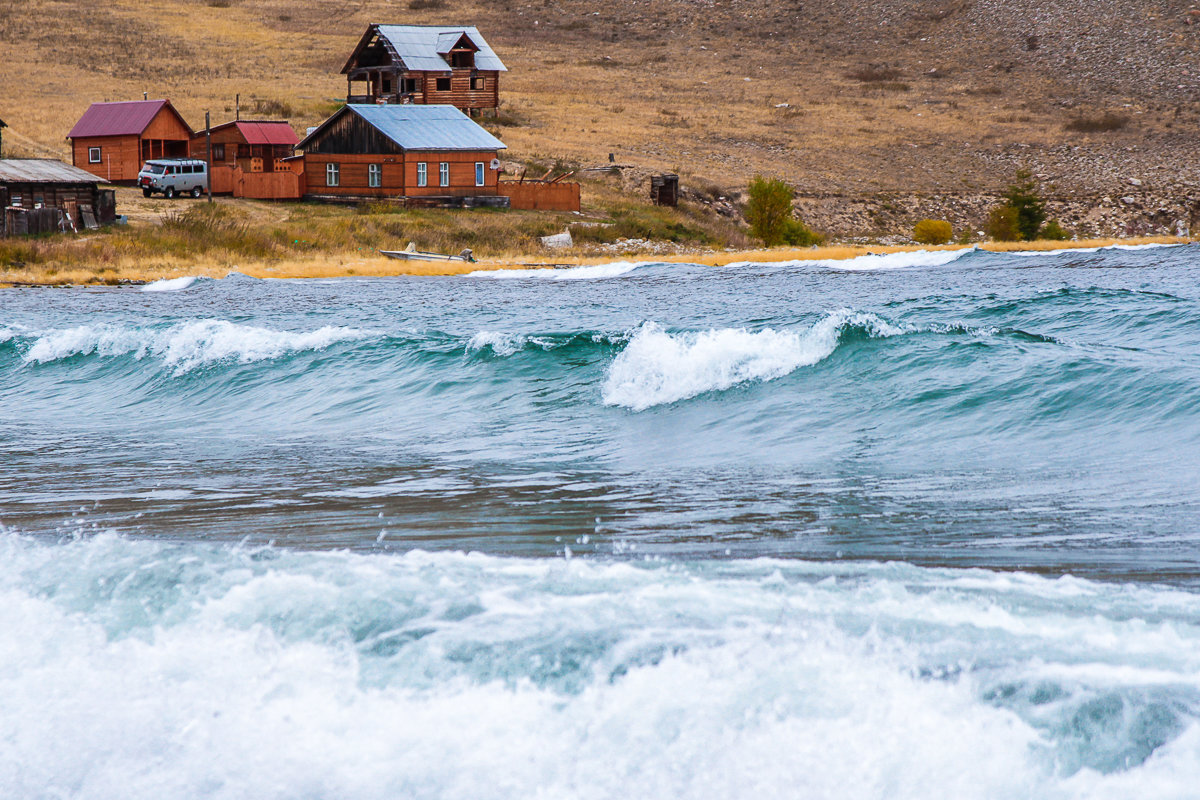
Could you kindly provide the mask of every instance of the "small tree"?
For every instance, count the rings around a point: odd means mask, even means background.
[[[783,181],[778,179],[768,179],[759,174],[750,183],[748,189],[749,198],[746,210],[746,218],[749,223],[752,234],[763,241],[768,247],[785,243],[792,214],[794,190]]]
[[[1018,227],[1018,217],[1016,208],[1006,205],[994,207],[989,215],[989,219],[986,228],[986,232],[989,238],[996,241],[1015,241],[1021,238],[1020,231]]]
[[[1063,228],[1057,220],[1050,220],[1043,226],[1039,232],[1039,238],[1049,240],[1058,240],[1058,241],[1070,239],[1072,235],[1071,232]]]
[[[1021,169],[1016,172],[1016,181],[1007,188],[1003,195],[1007,206],[1016,212],[1016,227],[1021,239],[1030,240],[1037,238],[1038,232],[1046,218],[1045,204],[1040,192],[1039,183],[1029,170]]]
[[[923,219],[914,226],[913,239],[916,243],[937,245],[947,244],[951,239],[953,234],[951,223],[943,220]]]

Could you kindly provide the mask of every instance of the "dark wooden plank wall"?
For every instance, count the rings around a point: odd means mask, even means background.
[[[366,153],[399,154],[403,152],[401,148],[356,114],[349,111],[344,111],[329,126],[305,146],[305,153],[335,154],[340,153]]]

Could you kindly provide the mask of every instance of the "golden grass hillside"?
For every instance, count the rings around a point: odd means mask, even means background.
[[[1197,95],[1192,77],[1200,47],[1200,26],[1180,3],[1063,0],[1044,10],[994,2],[893,0],[867,5],[838,0],[818,5],[762,0],[645,0],[598,4],[584,0],[307,0],[112,0],[104,5],[65,0],[0,0],[0,116],[11,125],[4,138],[11,154],[67,155],[65,134],[90,101],[169,96],[195,126],[209,109],[217,122],[232,117],[235,94],[249,113],[284,112],[299,130],[320,120],[346,95],[340,67],[369,21],[477,24],[512,70],[502,78],[501,134],[515,156],[600,164],[612,153],[619,162],[678,171],[692,183],[738,190],[755,173],[778,175],[805,189],[840,191],[962,191],[1003,186],[1017,164],[1027,164],[1066,191],[1104,192],[1133,175],[1150,184],[1175,180],[1196,157]],[[1089,126],[1089,120],[1117,120],[1112,125]]]

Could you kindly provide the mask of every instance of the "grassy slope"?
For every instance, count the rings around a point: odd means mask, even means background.
[[[679,171],[691,179],[740,188],[754,172],[781,175],[805,187],[844,190],[948,190],[1001,186],[1019,160],[1045,167],[1065,190],[1095,182],[1094,161],[1171,166],[1192,150],[1198,110],[1195,71],[1200,29],[1179,0],[1061,0],[1032,14],[1017,4],[962,0],[800,3],[793,0],[630,0],[606,5],[587,0],[448,0],[439,8],[414,11],[394,0],[116,0],[101,6],[66,0],[0,0],[0,57],[6,71],[0,113],[13,128],[9,141],[29,153],[65,154],[64,134],[91,100],[169,96],[195,125],[209,109],[218,121],[231,115],[235,93],[253,110],[256,100],[285,103],[297,128],[316,123],[345,92],[340,66],[369,21],[478,23],[512,70],[502,81],[503,102],[513,120],[501,133],[516,155],[602,164],[614,152],[619,161]],[[1082,135],[1065,127],[1073,118],[1116,110],[1131,120],[1123,130]],[[1077,144],[1093,159],[1078,163]]]

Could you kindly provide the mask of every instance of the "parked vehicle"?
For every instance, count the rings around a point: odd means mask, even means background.
[[[200,198],[208,187],[208,172],[206,162],[198,159],[171,158],[149,160],[142,166],[137,182],[146,198],[159,191],[168,199],[186,193],[195,198]]]

